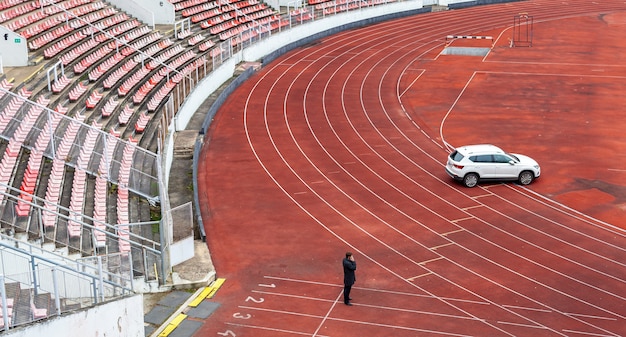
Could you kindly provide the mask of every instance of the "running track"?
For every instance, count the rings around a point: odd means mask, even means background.
[[[622,1],[556,1],[539,0],[420,15],[333,35],[316,44],[290,52],[264,68],[233,93],[212,124],[199,166],[199,186],[208,243],[218,275],[227,281],[213,300],[221,305],[195,335],[208,336],[626,336],[626,237],[623,226],[625,148],[623,112],[626,62],[621,58],[626,30],[626,3]],[[469,190],[449,180],[442,167],[451,146],[486,141],[533,156],[542,164],[543,176],[526,189],[512,184],[485,184]],[[463,35],[492,35],[498,39],[488,57],[439,56],[448,34]],[[533,48],[508,48],[512,16],[525,11],[535,18]],[[354,251],[358,266],[353,308],[341,304],[341,259],[346,250]]]

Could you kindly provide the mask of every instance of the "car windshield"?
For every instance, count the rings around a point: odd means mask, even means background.
[[[507,155],[514,159],[516,162],[520,162],[519,158],[516,156],[510,153],[507,153]]]

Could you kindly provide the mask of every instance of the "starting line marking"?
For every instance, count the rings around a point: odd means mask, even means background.
[[[455,223],[468,220],[474,219],[476,217],[471,216],[469,217],[463,218],[451,220],[452,223]],[[463,230],[465,229],[458,229],[460,230],[451,231],[451,232],[444,233],[441,235],[445,235],[452,234]],[[471,206],[474,207],[479,207],[477,206]]]
[[[456,244],[454,242],[450,242],[448,243],[436,246],[429,248],[432,250],[438,250],[436,249],[444,247]]]
[[[491,36],[476,36],[458,35],[448,35],[447,34],[446,39],[480,39],[493,40],[493,37]]]
[[[424,274],[419,275],[409,278],[405,279],[408,281],[412,281],[411,282],[418,278],[419,278],[433,274],[431,273],[433,272],[429,272]]]
[[[474,205],[476,206],[471,206],[463,208],[460,210],[466,211],[472,209],[484,207],[484,205]],[[466,219],[462,219],[460,220],[464,220]]]
[[[302,332],[290,330],[281,329],[269,327],[265,327],[256,325],[241,324],[233,323],[226,322],[225,324],[241,327],[255,329],[270,331],[287,333],[307,336],[311,336],[311,332]],[[321,335],[317,334],[316,337],[329,337],[325,335]]]
[[[508,305],[504,305],[502,306],[506,308],[519,309],[533,311],[543,312],[548,313],[553,312],[550,310],[536,308],[524,307],[520,306]]]
[[[529,328],[546,329],[547,329],[546,327],[542,326],[533,325],[516,323],[510,322],[498,321],[499,324],[509,325],[525,327]]]
[[[443,257],[440,257],[436,258],[424,261],[418,263],[418,265],[424,265],[428,263],[443,259],[445,258]]]

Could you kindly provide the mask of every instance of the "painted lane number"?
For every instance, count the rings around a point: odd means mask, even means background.
[[[251,302],[249,301],[256,303],[263,303],[264,301],[264,299],[262,298],[257,299],[251,296],[248,296],[245,301],[247,302]]]
[[[233,314],[233,317],[239,319],[250,319],[252,316],[249,314],[245,314],[245,315],[237,312]]]

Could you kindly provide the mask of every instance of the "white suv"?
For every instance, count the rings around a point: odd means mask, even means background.
[[[529,157],[523,155],[507,153],[493,145],[469,145],[457,148],[448,157],[446,168],[446,172],[455,180],[462,181],[465,186],[470,187],[476,186],[479,181],[490,180],[516,180],[523,185],[527,185],[540,176],[540,167],[536,161]]]

